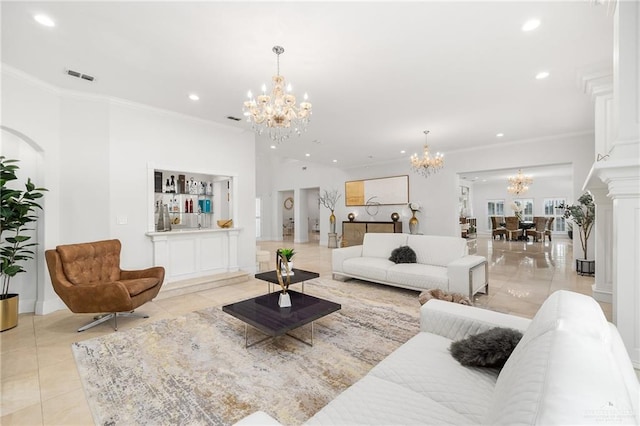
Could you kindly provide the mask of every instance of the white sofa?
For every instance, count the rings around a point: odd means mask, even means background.
[[[532,320],[438,300],[430,300],[421,309],[421,331],[371,370],[368,374],[343,392],[305,423],[311,425],[368,424],[437,424],[538,425],[639,424],[640,385],[617,329],[605,319],[600,307],[591,297],[567,291],[558,291],[550,296]],[[502,369],[462,366],[450,354],[448,348],[452,342],[497,326],[513,328],[523,331],[522,338]],[[244,425],[278,423],[265,412],[256,412],[239,422]]]
[[[481,256],[469,255],[467,242],[464,238],[441,236],[401,234],[397,233],[366,233],[362,245],[340,248],[332,251],[332,266],[333,278],[355,278],[419,291],[436,288],[446,291],[467,294],[473,301],[473,295],[479,291],[488,292],[488,268],[486,258]],[[416,252],[417,263],[395,263],[389,260],[392,251],[399,246],[409,246]]]

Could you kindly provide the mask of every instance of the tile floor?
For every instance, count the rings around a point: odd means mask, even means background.
[[[78,315],[62,310],[43,316],[21,314],[18,327],[0,334],[1,393],[0,422],[3,426],[16,425],[88,425],[93,423],[70,348],[71,343],[114,332],[108,322],[79,334],[75,330],[91,320],[91,315]],[[480,295],[475,304],[489,309],[531,317],[549,294],[558,289],[567,289],[590,295],[593,278],[579,276],[572,269],[572,245],[570,240],[557,238],[546,243],[494,241],[487,237],[478,237],[475,250],[489,259],[490,271],[490,290],[488,296]],[[124,318],[119,320],[119,329],[123,330],[156,320],[173,317],[209,306],[218,306],[265,292],[265,283],[251,278],[248,282],[151,302],[138,311],[151,315],[147,320]],[[326,278],[331,278],[331,250],[314,242],[305,244],[295,244],[291,242],[260,242],[261,249],[272,251],[283,246],[296,248],[295,266],[300,268],[316,271]],[[612,307],[608,304],[600,304],[609,319]]]

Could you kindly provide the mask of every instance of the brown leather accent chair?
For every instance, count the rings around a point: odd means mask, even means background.
[[[156,297],[163,283],[165,272],[164,267],[152,267],[147,269],[129,271],[120,269],[121,242],[117,239],[85,243],[64,245],[45,251],[46,260],[54,290],[73,313],[102,313],[95,317],[94,321],[77,330],[80,332],[113,318],[114,320],[114,329],[117,330],[117,316],[131,316],[148,318],[148,315],[133,314],[133,310]]]

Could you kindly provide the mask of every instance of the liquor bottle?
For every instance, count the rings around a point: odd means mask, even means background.
[[[193,199],[190,198],[189,201],[189,213],[193,213]]]
[[[184,211],[185,213],[189,213],[189,200],[185,199],[185,207]]]
[[[165,191],[163,192],[169,193],[170,191],[170,182],[169,178],[167,178],[165,187]]]
[[[170,189],[172,193],[174,193],[176,192],[175,179],[174,175],[171,175],[170,185]]]

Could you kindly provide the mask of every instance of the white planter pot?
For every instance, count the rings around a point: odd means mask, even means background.
[[[293,268],[293,262],[286,262],[288,267],[289,273],[287,273],[287,269],[284,264],[283,262],[281,265],[281,272],[282,276],[290,276],[294,275]]]

